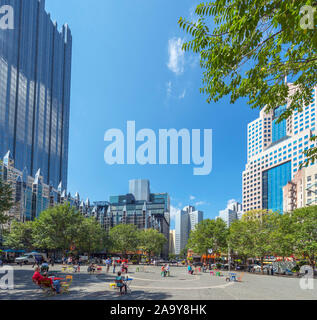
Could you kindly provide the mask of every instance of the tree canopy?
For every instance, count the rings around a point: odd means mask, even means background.
[[[183,44],[183,49],[200,55],[200,65],[203,70],[203,85],[200,92],[207,95],[207,102],[217,101],[226,96],[230,96],[231,103],[235,102],[240,98],[247,98],[250,106],[268,111],[289,103],[289,107],[280,116],[279,121],[289,118],[295,110],[302,111],[304,106],[312,102],[312,92],[317,83],[317,45],[316,20],[311,12],[317,8],[317,3],[313,0],[290,0],[286,1],[250,0],[216,0],[199,4],[196,9],[197,20],[189,20],[181,17],[178,25],[193,37]],[[312,161],[317,157],[317,148],[306,152]],[[294,86],[290,86],[285,82],[286,77]]]
[[[160,254],[162,251],[164,245],[166,244],[167,240],[165,236],[156,230],[154,229],[147,229],[139,232],[139,248],[148,254],[149,258],[154,254]]]
[[[212,249],[214,253],[219,253],[224,250],[227,251],[227,242],[228,230],[225,223],[222,219],[218,219],[214,220],[206,219],[208,220],[204,220],[197,225],[194,231],[191,231],[188,243],[188,247],[198,254],[208,254],[208,250]]]
[[[112,246],[112,250],[123,254],[123,256],[127,256],[127,252],[135,252],[137,249],[139,243],[138,236],[138,231],[136,227],[136,226],[129,224],[120,224],[111,229],[109,233],[110,239]]]

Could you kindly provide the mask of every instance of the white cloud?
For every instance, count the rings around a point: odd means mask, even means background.
[[[232,204],[238,202],[234,199],[230,199],[227,204],[227,206],[231,205]]]
[[[191,194],[189,198],[191,201],[196,199],[196,197],[192,195]]]
[[[166,83],[166,88],[167,96],[169,96],[169,98],[172,94],[172,82],[170,81]]]
[[[186,94],[186,89],[184,89],[182,93],[179,95],[179,99],[184,99]]]
[[[199,201],[195,203],[195,206],[207,205],[208,203],[205,201]]]
[[[180,38],[173,38],[169,40],[168,44],[168,48],[169,60],[167,65],[169,69],[177,75],[181,75],[184,71],[185,61],[185,54],[183,50],[182,51],[183,40]]]

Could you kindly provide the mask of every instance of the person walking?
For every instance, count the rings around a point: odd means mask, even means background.
[[[113,260],[113,272],[115,275],[116,269],[116,260]]]
[[[110,272],[109,271],[111,262],[109,258],[106,260],[106,273]]]

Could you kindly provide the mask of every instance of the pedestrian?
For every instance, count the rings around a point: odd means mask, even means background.
[[[273,277],[274,273],[274,269],[272,265],[271,267],[271,274]]]
[[[108,258],[106,261],[106,273],[108,273],[110,268],[111,260]]]
[[[113,272],[115,275],[116,271],[116,260],[113,260]]]
[[[166,273],[166,277],[167,275],[169,278],[170,274],[170,267],[168,263],[165,268]]]

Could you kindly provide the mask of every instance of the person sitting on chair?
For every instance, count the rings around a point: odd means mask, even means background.
[[[42,287],[43,286],[52,288],[52,290],[56,290],[55,289],[53,286],[52,279],[48,278],[45,273],[45,276],[42,276],[40,273],[40,269],[38,266],[35,270],[34,275],[33,273],[32,281],[40,287]]]
[[[127,293],[127,287],[124,281],[123,282],[123,277],[121,276],[121,272],[119,271],[116,278],[115,282],[118,288],[119,286],[120,290],[120,294],[122,295]],[[123,290],[124,288],[124,292],[123,294]]]
[[[41,272],[48,272],[49,270],[49,266],[47,262],[43,262],[41,266]]]

